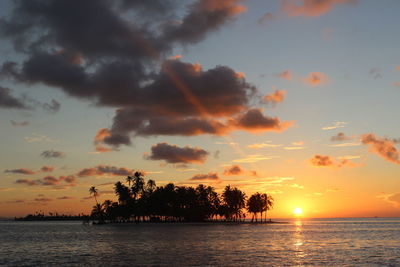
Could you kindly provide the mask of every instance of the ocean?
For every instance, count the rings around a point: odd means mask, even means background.
[[[80,222],[24,222],[4,221],[0,222],[0,266],[400,266],[400,218],[377,218],[347,219],[305,219],[283,220],[288,224],[220,224],[182,223],[85,225]]]

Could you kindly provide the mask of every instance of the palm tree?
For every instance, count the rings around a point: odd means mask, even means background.
[[[274,200],[271,196],[264,193],[264,194],[261,195],[262,201],[262,212],[266,211],[265,212],[265,220],[266,222],[267,211],[273,208]]]
[[[90,187],[89,191],[91,196],[92,195],[93,195],[95,199],[97,206],[98,204],[97,198],[98,194],[98,190],[94,187],[96,186],[91,186],[93,187]]]
[[[257,214],[258,212],[262,212],[262,200],[261,196],[258,192],[252,195],[251,195],[246,204],[247,208],[248,211],[253,214],[252,217],[251,221],[253,222],[254,218],[257,223]],[[261,216],[261,221],[262,219],[262,214]]]
[[[133,177],[132,176],[128,176],[127,175],[126,180],[128,183],[128,184],[129,189],[132,181],[133,181]]]
[[[132,187],[132,191],[134,198],[135,200],[139,194],[143,193],[144,187],[144,182],[143,175],[142,173],[137,171],[137,172],[134,173],[133,183]]]

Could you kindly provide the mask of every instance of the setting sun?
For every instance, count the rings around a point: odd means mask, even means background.
[[[293,210],[294,215],[298,216],[302,215],[303,212],[301,208],[298,207]]]

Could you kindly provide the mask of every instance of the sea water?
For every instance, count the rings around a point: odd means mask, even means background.
[[[364,219],[311,219],[281,220],[289,223],[283,224],[222,224],[182,223],[85,225],[80,222],[22,222],[6,221],[0,222],[0,266],[400,266],[400,218],[366,218]]]

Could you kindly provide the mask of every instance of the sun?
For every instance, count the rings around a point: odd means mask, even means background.
[[[297,207],[293,210],[294,215],[299,216],[301,216],[303,212],[301,208]]]

